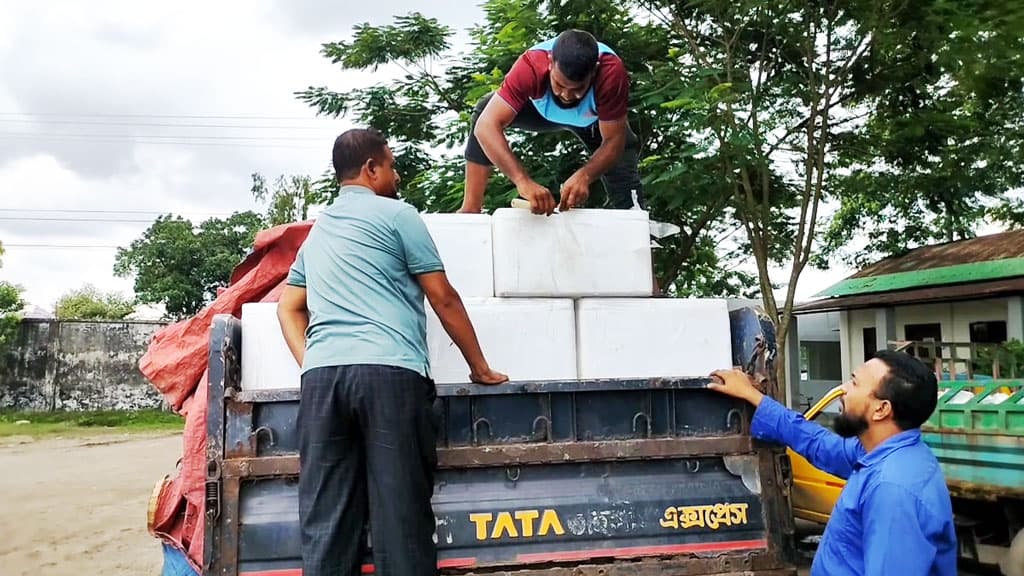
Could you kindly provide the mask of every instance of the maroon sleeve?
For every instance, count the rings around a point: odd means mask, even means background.
[[[531,50],[521,55],[505,76],[501,85],[496,94],[518,113],[529,99],[534,98],[537,91],[537,87],[542,80],[543,74],[538,73],[537,63],[539,59],[546,67],[546,52]],[[541,67],[541,72],[547,69]]]
[[[596,107],[600,121],[611,121],[620,119],[627,115],[629,99],[629,78],[625,67],[620,58],[610,54],[601,55],[598,78],[595,90]]]

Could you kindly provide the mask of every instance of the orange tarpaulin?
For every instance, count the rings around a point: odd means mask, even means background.
[[[242,305],[251,302],[276,302],[283,288],[288,271],[313,222],[307,221],[277,227],[260,232],[255,238],[253,250],[233,271],[228,286],[220,291],[213,302],[194,316],[163,328],[155,334],[139,364],[140,371],[156,387],[173,410],[184,416],[183,455],[176,475],[165,478],[159,492],[151,506],[149,521],[149,531],[184,551],[200,574],[203,556],[204,528],[204,484],[206,464],[207,364],[210,326],[215,315],[228,314],[240,318]]]

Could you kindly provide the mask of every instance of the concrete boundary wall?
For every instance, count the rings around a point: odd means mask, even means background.
[[[154,333],[167,324],[162,322],[142,321],[86,321],[26,319],[20,324],[16,337],[0,350],[0,409],[36,411],[127,410],[164,407],[164,403],[160,395],[138,370],[138,361],[145,352]]]

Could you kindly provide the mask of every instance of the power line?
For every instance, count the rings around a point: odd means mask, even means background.
[[[187,146],[227,146],[237,148],[263,148],[309,150],[323,150],[325,146],[306,146],[268,143],[232,142],[217,142],[150,140],[135,138],[77,138],[73,135],[65,136],[42,136],[28,135],[6,136],[0,135],[0,142],[6,139],[12,141],[18,140],[57,143],[69,143],[124,144],[168,145]]]
[[[22,132],[0,132],[0,137],[7,136],[36,136],[62,138],[69,136],[87,138],[136,138],[206,140],[252,140],[264,142],[269,141],[322,141],[326,138],[305,136],[275,136],[269,137],[225,135],[175,135],[153,134],[93,134],[72,132],[68,133],[44,133]]]
[[[160,215],[169,213],[173,213],[177,215],[196,215],[219,216],[229,216],[231,213],[221,212],[178,212],[171,210],[118,210],[96,209],[45,209],[23,208],[0,208],[0,212],[7,212],[20,213],[29,212],[52,213],[115,214],[155,214]]]
[[[152,224],[153,220],[133,219],[90,218],[75,218],[69,217],[65,218],[57,217],[40,217],[0,216],[0,221],[22,221],[41,222],[45,221],[62,222],[82,222],[105,223],[145,223]]]
[[[146,127],[193,128],[262,129],[281,130],[331,130],[332,127],[281,125],[255,125],[233,124],[201,124],[179,123],[144,122],[110,121],[66,120],[22,118],[0,118],[0,122],[11,123],[18,123],[64,125],[113,126]]]
[[[229,120],[233,119],[248,120],[326,121],[338,119],[322,116],[305,117],[293,116],[249,115],[232,115],[174,114],[138,114],[94,113],[19,112],[0,112],[0,116],[56,117],[79,118],[143,118],[217,120]]]
[[[30,244],[16,243],[12,244],[4,243],[1,245],[5,248],[44,249],[114,249],[121,248],[120,246],[110,245],[93,245],[55,244]]]

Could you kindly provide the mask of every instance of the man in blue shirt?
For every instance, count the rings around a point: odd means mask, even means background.
[[[318,217],[289,272],[287,283],[279,301],[278,314],[285,340],[302,369],[298,422],[300,455],[299,506],[304,576],[360,574],[363,551],[362,529],[369,515],[375,573],[384,576],[436,575],[435,519],[430,502],[434,485],[436,423],[432,408],[436,393],[429,371],[425,330],[424,295],[465,358],[475,383],[500,384],[508,377],[489,368],[458,293],[450,286],[434,243],[415,208],[399,200],[394,158],[383,135],[373,130],[350,130],[337,137],[332,158],[341,187],[337,200]]]
[[[751,432],[755,438],[786,444],[819,469],[847,480],[828,522],[811,569],[812,576],[841,576],[845,575],[954,576],[957,572],[957,546],[950,495],[936,458],[921,438],[920,427],[935,409],[938,397],[936,376],[924,364],[906,353],[884,350],[855,370],[850,381],[844,384],[841,413],[834,422],[834,433],[790,410],[756,389],[748,376],[740,370],[716,371],[710,388],[750,402],[756,407]]]

